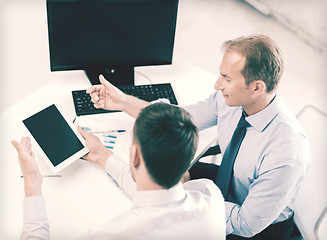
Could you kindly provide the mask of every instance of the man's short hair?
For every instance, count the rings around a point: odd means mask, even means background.
[[[187,170],[194,155],[197,147],[198,139],[198,130],[192,121],[191,116],[187,111],[176,106],[162,103],[155,103],[143,109],[136,120],[133,131],[133,141],[140,146],[141,152],[147,169],[153,180],[161,186],[167,189],[171,188],[179,182]]]
[[[267,91],[268,93],[275,89],[279,82],[283,72],[284,68],[284,62],[281,50],[278,47],[274,41],[269,37],[265,35],[256,34],[258,35],[243,36],[232,40],[226,41],[223,45],[225,52],[234,51],[246,57],[246,61],[242,74],[245,78],[247,85],[256,80],[260,80],[264,81],[267,87]]]

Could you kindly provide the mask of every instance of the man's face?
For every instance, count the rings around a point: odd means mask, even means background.
[[[220,67],[220,75],[214,86],[215,90],[220,90],[222,93],[228,106],[241,106],[244,108],[251,104],[253,93],[250,87],[246,85],[244,77],[241,72],[243,70],[246,60],[246,58],[240,54],[236,52],[226,52],[222,60]]]

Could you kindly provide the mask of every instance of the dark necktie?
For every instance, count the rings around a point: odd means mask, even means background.
[[[219,168],[216,180],[216,184],[220,189],[225,199],[226,200],[227,200],[229,188],[231,180],[234,163],[239,150],[241,144],[246,133],[247,127],[251,125],[245,120],[244,113],[243,113],[240,119],[231,139],[229,143],[223,156],[222,162]]]

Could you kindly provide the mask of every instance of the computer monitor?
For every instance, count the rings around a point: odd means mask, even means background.
[[[51,71],[74,70],[84,70],[92,84],[99,84],[98,75],[102,74],[116,86],[134,84],[134,66],[141,66],[171,64],[172,60],[176,23],[178,4],[178,0],[47,0],[46,4],[47,10],[50,59]]]

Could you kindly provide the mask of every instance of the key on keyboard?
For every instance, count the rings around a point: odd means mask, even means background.
[[[166,83],[164,84],[159,84],[141,85],[133,86],[135,85],[121,86],[117,87],[127,94],[132,95],[146,101],[152,101],[156,100],[160,98],[165,98],[169,100],[171,104],[178,105],[177,101],[170,83]],[[83,115],[103,113],[114,112],[118,111],[113,111],[101,109],[97,109],[94,107],[90,97],[86,92],[86,90],[76,90],[72,92],[75,110],[77,116]]]

